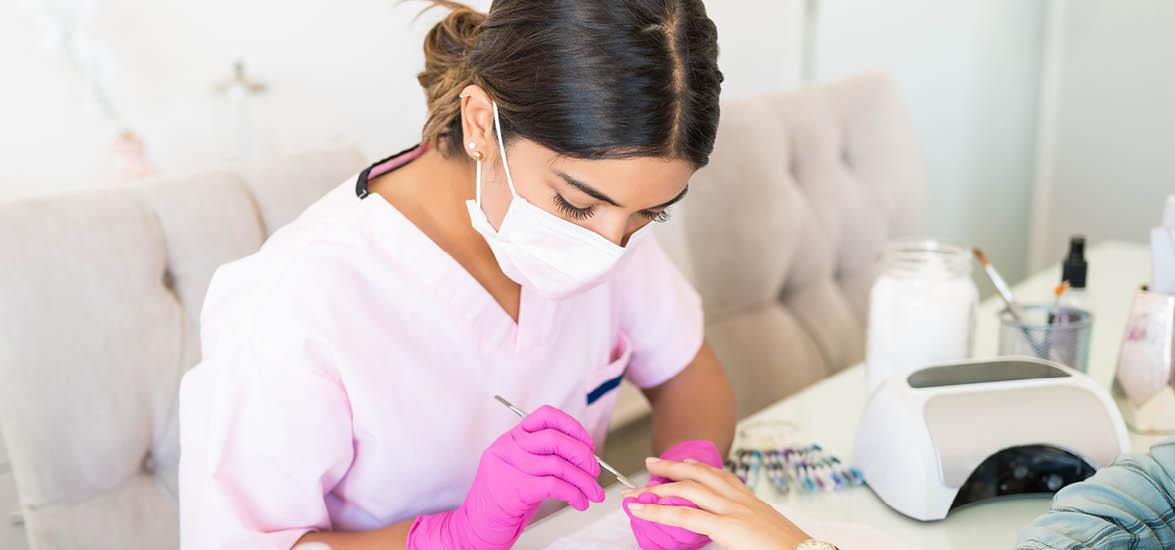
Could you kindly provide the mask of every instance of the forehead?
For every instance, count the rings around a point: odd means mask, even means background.
[[[525,162],[532,165],[543,165],[551,177],[557,178],[554,172],[561,172],[600,191],[626,207],[647,208],[659,205],[672,200],[684,190],[696,169],[692,163],[685,160],[654,157],[640,157],[620,159],[587,160],[561,156],[532,141],[520,139],[511,148],[511,166],[515,157],[528,157]]]

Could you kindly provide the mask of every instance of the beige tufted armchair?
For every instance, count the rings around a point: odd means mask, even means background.
[[[218,265],[254,251],[268,234],[364,164],[353,149],[293,157],[229,172],[206,173],[136,186],[0,204],[0,428],[13,470],[7,474],[0,446],[0,507],[14,482],[29,546],[36,550],[96,548],[157,549],[177,547],[176,473],[177,455],[176,394],[181,374],[198,361],[198,317],[210,277]],[[738,395],[740,413],[747,413],[862,358],[866,295],[875,272],[874,259],[887,236],[916,231],[921,209],[921,175],[909,124],[892,85],[882,77],[867,76],[799,92],[774,94],[726,104],[712,165],[697,175],[688,200],[661,231],[662,242],[698,287],[706,304],[708,336],[729,370]],[[633,397],[621,415],[640,415],[641,400]],[[7,523],[0,525],[0,548],[12,534]]]
[[[362,156],[350,148],[293,157],[229,172],[205,173],[123,188],[24,200],[0,205],[0,395],[0,425],[7,447],[29,546],[35,550],[78,549],[161,549],[178,547],[176,472],[178,458],[177,393],[181,375],[199,360],[198,318],[212,273],[221,264],[255,251],[270,232],[286,223],[317,198],[363,166]]]
[[[882,74],[868,74],[798,91],[779,92],[725,103],[711,164],[694,176],[687,199],[674,208],[670,222],[657,229],[660,241],[701,294],[705,311],[707,337],[732,380],[740,419],[818,380],[863,360],[869,291],[877,273],[879,255],[885,240],[922,233],[924,178],[910,120],[893,82]],[[646,406],[633,386],[625,386],[613,426],[622,425],[643,414]]]

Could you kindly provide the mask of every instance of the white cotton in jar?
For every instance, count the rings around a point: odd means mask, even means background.
[[[970,357],[979,293],[971,277],[972,255],[966,247],[930,240],[920,241],[899,241],[888,244],[883,254],[881,271],[871,290],[866,355],[867,378],[870,393],[889,376],[904,376],[921,367]]]

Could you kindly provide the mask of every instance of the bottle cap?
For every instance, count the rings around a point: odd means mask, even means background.
[[[1084,256],[1085,240],[1084,236],[1078,235],[1074,235],[1070,240],[1068,253],[1062,264],[1062,281],[1068,281],[1071,287],[1075,289],[1084,289],[1086,286],[1086,279],[1088,268],[1088,264]]]

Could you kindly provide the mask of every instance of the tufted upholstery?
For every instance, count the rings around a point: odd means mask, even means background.
[[[733,381],[740,418],[863,359],[869,289],[875,277],[880,249],[888,238],[921,233],[924,181],[911,124],[893,83],[881,74],[869,74],[803,90],[775,93],[725,103],[712,162],[693,178],[688,199],[673,210],[671,221],[658,229],[664,246],[701,293],[705,309],[707,337]]]
[[[255,251],[269,232],[289,221],[316,198],[362,167],[363,158],[355,150],[344,149],[297,156],[282,161],[153,182],[137,186],[0,204],[0,312],[0,423],[13,470],[30,546],[36,550],[74,548],[177,548],[178,520],[175,495],[178,448],[176,397],[180,376],[199,359],[198,317],[212,273],[218,265]]]

